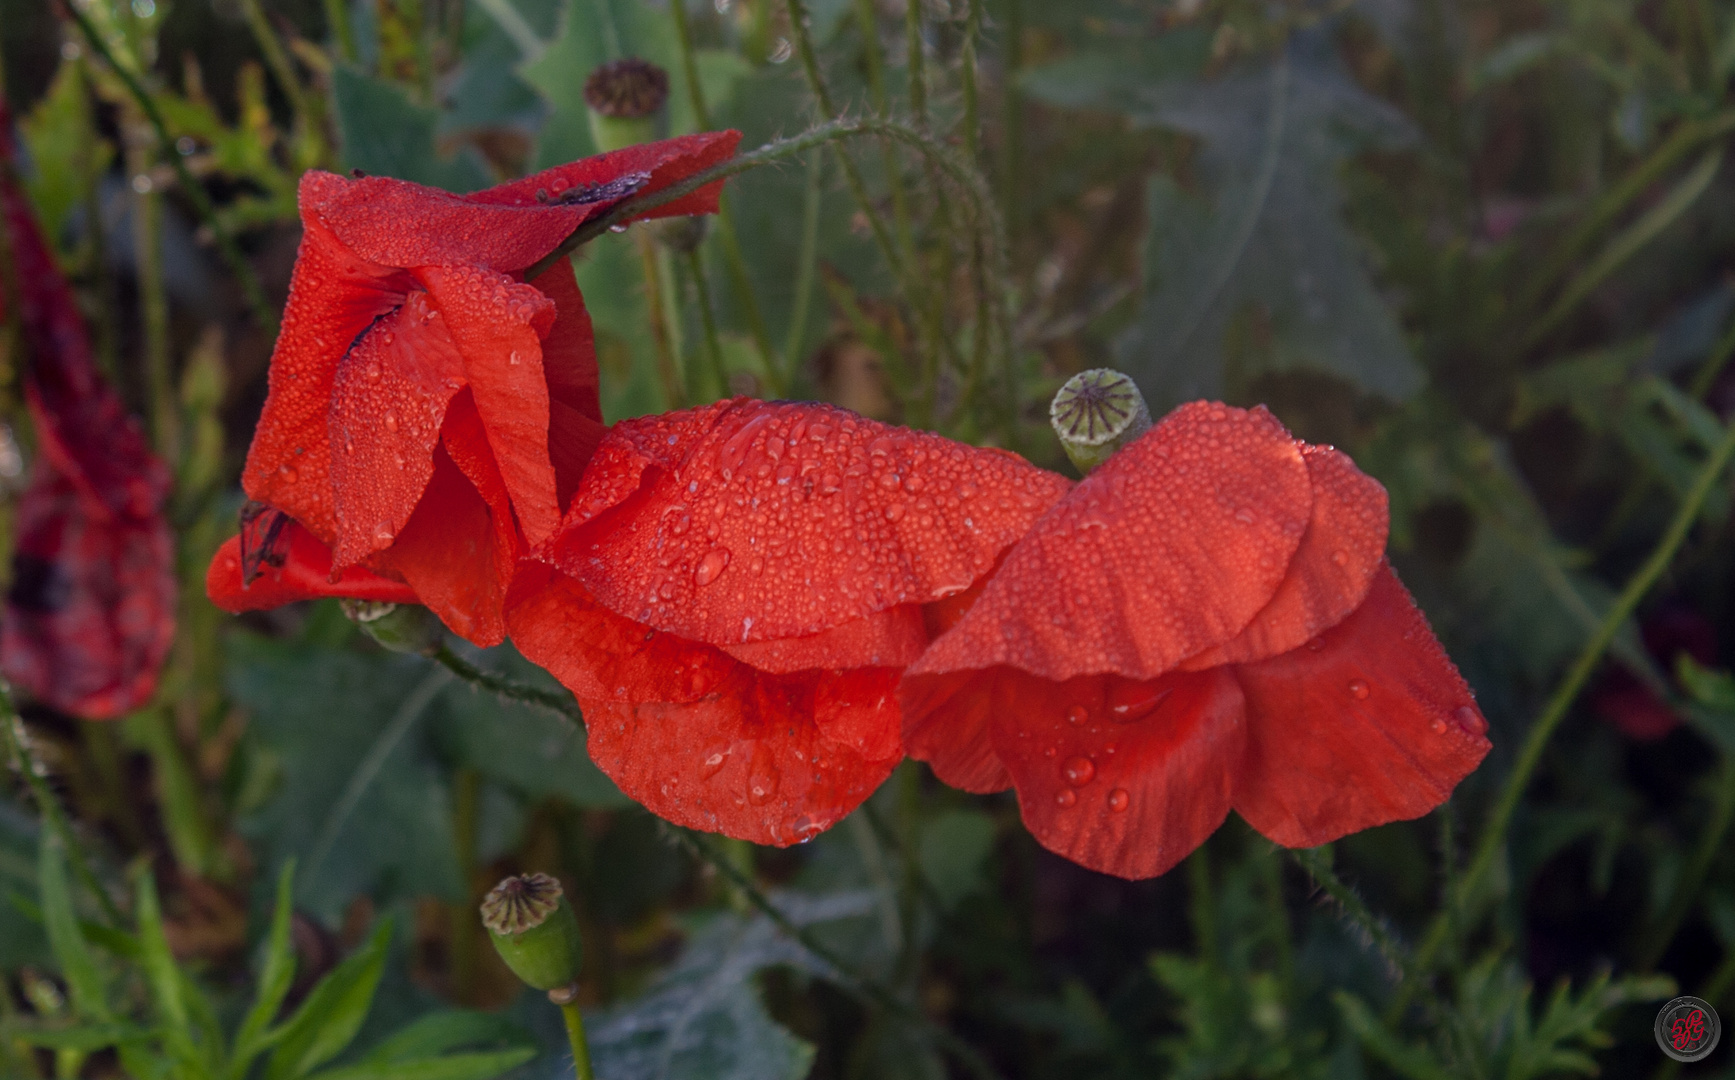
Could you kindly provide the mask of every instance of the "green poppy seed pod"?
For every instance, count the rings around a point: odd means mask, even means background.
[[[1112,369],[1100,368],[1080,372],[1063,385],[1051,403],[1051,422],[1068,456],[1082,473],[1088,473],[1108,460],[1117,450],[1135,440],[1152,427],[1152,419],[1142,395],[1130,377]]]
[[[601,65],[588,76],[584,89],[593,139],[601,152],[609,152],[661,138],[665,119],[664,108],[669,92],[669,79],[665,70],[643,59],[630,57]]]
[[[571,986],[578,978],[582,961],[582,943],[576,918],[558,882],[548,874],[534,873],[506,878],[487,894],[480,908],[483,921],[502,960],[526,984],[542,991],[555,991]]]
[[[445,627],[426,606],[344,598],[339,601],[345,614],[380,645],[392,652],[432,655],[444,641]]]

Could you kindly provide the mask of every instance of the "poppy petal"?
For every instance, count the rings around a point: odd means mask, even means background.
[[[0,622],[0,667],[6,678],[54,708],[89,719],[109,719],[140,708],[151,699],[174,636],[176,596],[173,537],[164,518],[101,513],[58,468],[43,460],[17,507],[14,578],[6,597],[4,622]]]
[[[1083,480],[1017,543],[970,612],[911,669],[912,676],[1006,665],[1057,680],[1110,671],[1138,680],[1162,675],[1189,657],[1237,636],[1277,592],[1307,527],[1314,497],[1299,446],[1269,413],[1201,402],[1182,406]]]
[[[376,321],[337,363],[329,410],[330,476],[336,499],[334,557],[340,567],[350,565],[391,544],[411,516],[431,476],[434,450],[449,401],[464,384],[465,363],[455,347],[448,322],[420,290],[410,294],[401,307]]]
[[[1362,604],[1383,562],[1389,522],[1388,500],[1384,488],[1335,448],[1302,445],[1314,496],[1312,517],[1286,576],[1272,599],[1235,639],[1191,657],[1180,666],[1186,670],[1200,670],[1220,663],[1257,661],[1300,647],[1322,630],[1337,624]]]
[[[884,668],[769,674],[734,660],[716,648],[652,630],[609,611],[574,580],[546,565],[524,562],[513,584],[506,613],[514,642],[526,657],[546,668],[575,693],[584,711],[592,759],[624,792],[667,821],[780,847],[812,837],[854,809],[888,776],[901,757],[895,697],[897,670]]]
[[[1064,490],[1067,482],[1008,453],[970,448],[935,435],[885,425],[830,406],[735,399],[699,409],[617,423],[598,451],[548,556],[611,608],[659,629],[718,645],[807,636],[900,604],[923,604],[969,587]]]
[[[304,176],[301,191],[304,231],[291,279],[289,298],[268,373],[268,393],[243,471],[243,487],[250,498],[284,510],[329,543],[336,539],[335,503],[332,488],[329,426],[334,384],[340,359],[377,319],[398,307],[415,283],[406,274],[361,260],[341,244],[321,220],[307,212],[310,173]]]
[[[718,646],[725,652],[744,663],[769,673],[787,673],[811,669],[845,669],[859,667],[904,667],[916,660],[930,641],[924,623],[922,608],[918,605],[898,605],[809,636]]]
[[[413,514],[391,546],[372,557],[373,568],[403,578],[421,603],[434,612],[454,633],[479,646],[488,648],[504,640],[503,604],[507,581],[502,579],[499,568],[504,562],[497,550],[496,531],[486,502],[441,444],[435,452],[433,474]]]
[[[575,280],[571,262],[563,259],[534,281],[534,285],[556,304],[557,319],[542,344],[542,359],[550,403],[548,453],[555,472],[558,506],[567,507],[578,487],[584,471],[607,429],[602,422],[599,398],[599,377],[592,324]]]
[[[998,714],[993,691],[995,677],[1011,669],[993,668],[985,672],[967,671],[912,677],[907,670],[899,688],[905,750],[910,757],[928,763],[940,780],[951,787],[978,794],[997,792],[1012,786],[1014,780],[996,752],[990,735],[990,722]]]
[[[522,545],[510,497],[488,442],[487,435],[470,391],[466,389],[455,397],[448,411],[441,433],[442,445],[453,462],[473,485],[487,507],[494,532],[494,565],[498,581],[509,583],[515,571]]]
[[[1378,824],[1418,817],[1439,806],[1488,753],[1487,726],[1469,690],[1395,574],[1387,564],[1377,573],[1366,601],[1354,614],[1301,648],[1270,659],[1232,668],[1247,698],[1247,752],[1235,780],[1234,807],[1261,834],[1288,847],[1312,847]]]
[[[431,267],[417,271],[444,319],[464,363],[467,380],[520,525],[533,545],[542,542],[558,525],[560,516],[554,471],[548,452],[549,390],[542,362],[542,338],[549,333],[556,319],[555,303],[532,286],[517,283],[502,275],[469,267]]]
[[[408,604],[419,603],[415,593],[404,583],[386,578],[360,566],[346,567],[332,580],[330,548],[299,523],[291,520],[284,523],[273,554],[266,562],[263,570],[249,585],[244,581],[242,537],[233,537],[221,546],[207,571],[206,594],[219,608],[232,613],[269,609],[300,600],[335,597]]]
[[[1242,693],[1226,668],[1198,673],[1175,673],[1140,683],[1113,676],[1087,676],[1059,682],[1003,670],[993,673],[993,697],[1000,715],[989,727],[994,748],[1013,776],[1025,825],[1043,846],[1091,869],[1135,880],[1163,874],[1203,842],[1226,818],[1246,738]]]
[[[311,171],[302,180],[303,203],[328,223],[336,237],[362,258],[388,267],[474,264],[507,273],[525,269],[563,242],[579,225],[628,196],[668,186],[731,157],[741,134],[732,131],[706,133],[640,146],[578,162],[471,195],[458,195],[406,181],[380,177],[349,178]],[[643,215],[653,217],[715,211],[719,183]],[[538,190],[548,193],[548,202],[537,200]]]

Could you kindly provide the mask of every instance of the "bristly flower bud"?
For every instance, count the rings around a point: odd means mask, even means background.
[[[582,944],[578,924],[558,882],[548,874],[534,873],[506,878],[487,894],[480,908],[483,921],[502,960],[525,984],[542,991],[557,991],[571,986],[578,978],[582,962]]]
[[[599,150],[607,152],[660,138],[664,118],[663,113],[669,90],[667,71],[643,59],[629,57],[602,65],[588,76],[584,89],[592,133]]]
[[[1074,376],[1063,385],[1051,403],[1051,422],[1068,456],[1083,474],[1106,462],[1119,449],[1135,440],[1152,427],[1152,419],[1142,395],[1130,377],[1112,369],[1101,368],[1084,371]]]
[[[444,641],[445,628],[436,615],[421,605],[344,598],[339,601],[345,614],[381,646],[392,652],[432,655]]]

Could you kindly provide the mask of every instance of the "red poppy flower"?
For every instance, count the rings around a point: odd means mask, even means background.
[[[76,303],[30,211],[26,197],[0,163],[0,211],[5,214],[25,355],[23,385],[39,448],[29,483],[17,506],[13,578],[0,631],[0,670],[15,684],[53,707],[89,719],[111,718],[139,708],[152,697],[175,630],[174,540],[161,511],[171,483],[167,468],[150,450],[141,428],[98,372]],[[10,162],[9,122],[0,104],[0,156]],[[0,294],[0,323],[6,319],[6,297]]]
[[[269,392],[242,477],[252,499],[287,513],[332,550],[331,567],[340,573],[357,565],[404,583],[454,631],[483,646],[503,640],[501,605],[518,556],[550,535],[602,432],[591,327],[569,265],[563,260],[528,284],[521,275],[587,220],[631,195],[665,188],[731,156],[739,132],[687,136],[594,157],[464,197],[398,180],[307,173],[299,188],[304,235],[270,375]],[[648,213],[652,217],[715,211],[719,185],[711,185]]]
[[[1681,719],[1670,704],[1623,664],[1610,662],[1591,696],[1592,709],[1627,737],[1641,743],[1660,740],[1681,725]],[[1667,670],[1671,670],[1683,653],[1702,665],[1715,664],[1718,648],[1716,629],[1701,613],[1676,601],[1640,621],[1640,637],[1649,655]]]
[[[515,645],[571,688],[585,711],[591,757],[625,792],[671,822],[783,846],[810,838],[849,812],[879,785],[903,756],[895,691],[897,678],[947,618],[946,599],[969,591],[1068,484],[1004,451],[970,448],[934,435],[877,423],[831,406],[739,400],[621,423],[612,428],[593,459],[563,526],[542,553],[550,565],[525,562],[511,591],[506,616]]]
[[[1088,867],[1130,878],[1160,875],[1200,844],[1234,808],[1263,835],[1290,847],[1314,846],[1372,825],[1419,816],[1438,805],[1490,748],[1474,699],[1383,557],[1388,522],[1385,492],[1338,451],[1295,441],[1269,413],[1197,402],[1177,410],[1082,481],[1010,551],[974,606],[906,672],[901,691],[908,751],[954,785],[980,793],[1016,786],[1024,820],[1043,845]]]

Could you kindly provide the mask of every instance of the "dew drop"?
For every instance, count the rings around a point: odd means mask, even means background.
[[[1056,803],[1063,808],[1069,808],[1076,804],[1077,800],[1077,796],[1075,792],[1069,789],[1064,789],[1056,794]]]
[[[1368,698],[1370,693],[1370,689],[1367,683],[1362,680],[1357,679],[1350,681],[1347,688],[1350,696],[1356,700],[1364,700]]]
[[[1234,515],[1235,519],[1240,523],[1245,525],[1252,524],[1255,519],[1253,512],[1247,508],[1239,508]]]
[[[1109,810],[1114,813],[1121,813],[1126,811],[1130,803],[1129,793],[1123,788],[1116,787],[1107,795],[1107,805]]]
[[[1132,723],[1145,717],[1158,708],[1172,692],[1173,686],[1154,687],[1141,683],[1118,684],[1109,691],[1109,715],[1116,723]]]
[[[1455,709],[1453,713],[1453,720],[1461,727],[1473,735],[1480,736],[1484,735],[1488,729],[1488,724],[1485,718],[1473,707],[1466,705]]]
[[[375,537],[377,541],[388,543],[395,538],[395,531],[389,523],[383,522],[376,526]]]
[[[1062,774],[1067,783],[1074,787],[1081,787],[1091,782],[1095,775],[1096,771],[1094,764],[1089,758],[1081,756],[1074,756],[1067,759],[1062,766]]]
[[[1435,734],[1444,734],[1448,726],[1445,720],[1437,718],[1431,722],[1430,727]]]
[[[664,581],[657,591],[657,595],[663,600],[671,600],[674,594],[674,586],[672,582]]]
[[[519,365],[521,362],[521,358],[519,352],[514,350],[509,353],[508,360],[510,365]]]
[[[383,424],[387,431],[394,432],[398,430],[399,422],[394,412],[389,411],[383,414],[382,420]]]
[[[701,587],[706,586],[715,581],[729,564],[730,554],[726,548],[714,548],[703,557],[694,573],[695,584]]]
[[[702,779],[709,780],[722,770],[726,760],[726,754],[719,750],[711,753],[702,763],[700,773]]]
[[[381,340],[382,344],[389,345],[393,343],[394,339],[394,335],[390,332],[386,332],[381,335]]]
[[[884,516],[889,521],[895,523],[903,518],[906,512],[904,505],[901,503],[893,503],[888,506],[884,512]]]
[[[380,380],[382,373],[380,365],[376,363],[369,363],[364,370],[365,376],[369,382],[376,382]]]
[[[1074,704],[1066,711],[1066,717],[1069,723],[1076,725],[1085,721],[1088,717],[1088,710],[1082,705]]]
[[[296,483],[298,479],[298,473],[291,467],[286,465],[281,467],[279,471],[284,482],[290,484]]]
[[[1348,553],[1342,550],[1338,550],[1333,552],[1331,557],[1334,564],[1340,567],[1348,566],[1349,558]]]
[[[1317,652],[1324,649],[1325,644],[1321,638],[1316,637],[1309,640],[1306,646],[1310,651]]]
[[[1047,758],[1052,759],[1057,756],[1057,749],[1054,747],[1049,747],[1044,750],[1044,756]]]
[[[775,797],[780,781],[780,775],[774,766],[766,765],[754,771],[748,782],[748,800],[755,805],[764,805]]]

